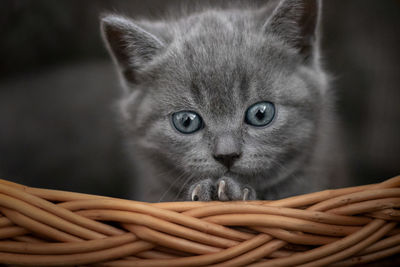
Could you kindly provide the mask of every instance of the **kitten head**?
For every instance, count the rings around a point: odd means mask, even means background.
[[[255,9],[207,10],[191,14],[181,19],[154,22],[144,21],[133,21],[125,17],[114,15],[105,16],[102,20],[102,32],[109,50],[119,70],[126,94],[121,103],[122,114],[130,136],[138,149],[150,159],[155,159],[168,167],[190,175],[193,179],[217,178],[228,172],[250,182],[255,177],[264,177],[263,184],[270,185],[275,184],[300,167],[298,163],[307,161],[318,129],[318,121],[324,105],[325,79],[318,63],[318,38],[317,34],[319,4],[318,0],[285,0],[278,3],[270,2],[263,8]]]

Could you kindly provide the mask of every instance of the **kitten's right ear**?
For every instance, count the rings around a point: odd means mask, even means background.
[[[287,44],[296,49],[306,62],[313,58],[316,49],[318,45],[318,40],[319,15],[321,7],[321,0],[281,0],[265,24],[264,27],[265,32],[270,33],[281,38]]]
[[[111,55],[121,71],[124,78],[129,82],[135,83],[135,73],[147,63],[165,46],[163,41],[147,31],[138,26],[129,19],[118,15],[107,15],[102,17],[101,22],[101,30],[103,38]]]

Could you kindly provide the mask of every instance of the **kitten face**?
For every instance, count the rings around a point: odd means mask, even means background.
[[[228,171],[226,167],[214,159],[213,154],[218,137],[229,135],[240,148],[241,156],[232,166],[229,171],[247,178],[260,175],[276,173],[284,165],[288,166],[291,160],[295,161],[305,153],[309,153],[307,148],[312,140],[317,124],[315,115],[321,102],[318,80],[312,76],[316,74],[302,65],[299,57],[292,51],[282,47],[280,42],[273,43],[255,31],[240,33],[236,30],[228,31],[235,26],[222,24],[220,31],[209,33],[200,32],[181,37],[179,41],[172,43],[160,57],[144,69],[139,76],[140,84],[140,92],[132,92],[138,95],[125,105],[136,140],[137,144],[146,150],[151,150],[183,172],[189,173],[195,177],[217,177]],[[265,127],[255,127],[245,123],[245,113],[248,107],[260,101],[273,102],[277,110],[272,123]],[[183,134],[176,130],[171,122],[172,113],[184,110],[196,111],[204,121],[204,128],[192,134]],[[195,25],[192,27],[206,27],[206,25]]]
[[[280,25],[274,26],[275,20],[266,24],[253,17],[258,12],[209,11],[163,25],[154,25],[144,22],[142,32],[138,40],[136,31],[131,35],[124,33],[134,26],[123,20],[121,33],[129,43],[122,47],[127,50],[126,54],[140,54],[143,49],[137,49],[136,44],[152,41],[150,48],[142,57],[144,64],[135,65],[138,61],[129,60],[125,66],[118,53],[113,53],[124,75],[134,68],[134,78],[127,78],[128,96],[121,101],[122,112],[131,137],[137,148],[156,164],[161,161],[169,168],[185,174],[194,181],[210,178],[215,180],[224,175],[232,176],[244,183],[252,184],[261,182],[263,187],[275,184],[293,172],[308,160],[316,137],[323,98],[324,78],[320,71],[301,50],[276,34]],[[272,120],[266,126],[258,127],[246,122],[246,111],[253,105],[262,102],[272,103],[275,109]],[[202,119],[202,127],[188,134],[183,133],[174,126],[172,115],[182,111],[192,111]],[[221,150],[236,157],[227,164],[217,154]],[[148,32],[157,32],[160,40]],[[111,36],[105,29],[107,39]],[[115,50],[111,41],[111,49]]]

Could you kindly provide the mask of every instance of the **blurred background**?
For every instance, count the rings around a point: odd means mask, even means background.
[[[0,4],[0,178],[7,179],[31,186],[50,188],[121,197],[128,197],[132,167],[128,160],[121,132],[116,119],[115,102],[120,93],[114,69],[102,43],[99,32],[99,14],[109,11],[120,12],[135,17],[162,14],[165,7],[180,2],[159,0],[135,1],[120,1],[92,0],[82,1],[58,0],[2,0]],[[323,52],[325,65],[333,77],[333,85],[337,93],[337,108],[341,125],[345,133],[346,150],[349,157],[351,174],[354,179],[349,185],[376,182],[400,174],[400,0],[325,0],[323,7]]]

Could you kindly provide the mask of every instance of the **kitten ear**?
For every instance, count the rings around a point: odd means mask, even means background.
[[[106,15],[101,20],[101,32],[108,49],[114,60],[121,70],[123,75],[128,82],[135,82],[135,72],[142,67],[154,57],[165,45],[159,38],[138,26],[129,19],[122,16],[112,15]]]
[[[319,11],[321,4],[319,0],[282,0],[275,9],[267,21],[264,26],[264,32],[276,35],[292,47],[297,49],[299,53],[303,57],[305,61],[309,61],[312,57],[317,43],[317,31],[319,20]]]

